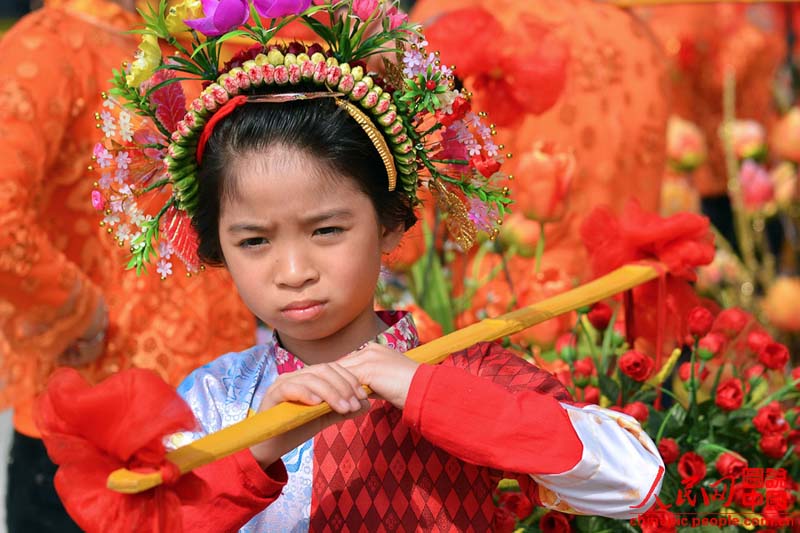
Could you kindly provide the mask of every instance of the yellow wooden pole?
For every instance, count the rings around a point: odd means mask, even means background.
[[[437,364],[453,353],[469,347],[479,342],[490,341],[513,334],[557,316],[591,304],[650,281],[658,277],[658,265],[631,264],[622,267],[602,277],[571,290],[540,302],[495,318],[489,318],[439,338],[406,352],[408,357],[420,363]],[[326,403],[310,406],[284,402],[272,408],[173,451],[167,454],[166,458],[178,466],[180,472],[184,473],[294,429],[332,411]],[[135,472],[125,469],[120,469],[111,473],[107,481],[108,488],[121,493],[138,493],[158,485],[163,481],[160,472],[146,473]]]

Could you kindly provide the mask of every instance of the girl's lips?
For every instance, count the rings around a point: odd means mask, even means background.
[[[325,303],[323,302],[310,302],[306,304],[297,305],[293,304],[281,310],[281,314],[286,318],[296,321],[306,321],[315,319],[322,313]]]

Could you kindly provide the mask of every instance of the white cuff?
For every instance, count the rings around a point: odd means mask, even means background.
[[[563,473],[531,476],[539,485],[539,497],[545,507],[573,514],[596,515],[619,519],[633,518],[646,511],[654,502],[661,488],[664,471],[664,465],[656,446],[634,418],[622,413],[590,405],[581,408],[562,403],[569,416],[575,430],[583,444],[583,454],[581,460],[571,469]]]

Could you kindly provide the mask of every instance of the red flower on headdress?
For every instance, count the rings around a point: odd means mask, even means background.
[[[432,48],[440,51],[443,62],[457,65],[456,75],[475,90],[475,97],[480,107],[488,112],[492,121],[500,125],[508,126],[522,119],[526,113],[541,114],[551,108],[561,95],[566,81],[566,71],[570,55],[569,47],[547,27],[531,15],[522,15],[514,32],[506,31],[498,20],[487,10],[481,7],[470,7],[446,13],[426,27],[426,37]]]
[[[484,177],[489,178],[500,170],[501,165],[497,160],[492,157],[488,157],[482,154],[471,157],[469,164],[484,176]]]
[[[86,531],[144,531],[170,533],[182,531],[181,503],[202,497],[206,485],[192,473],[180,477],[176,467],[165,459],[164,438],[173,433],[194,428],[196,421],[191,410],[174,389],[149,370],[133,369],[116,374],[92,388],[75,369],[62,368],[52,375],[46,391],[38,401],[37,424],[50,457],[59,467],[55,477],[55,487],[70,516]],[[161,471],[166,483],[140,494],[122,494],[106,488],[107,475],[121,467],[142,471]]]

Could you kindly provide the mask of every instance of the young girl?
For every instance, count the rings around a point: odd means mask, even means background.
[[[208,494],[183,506],[186,531],[491,531],[495,509],[492,494],[501,477],[515,478],[533,501],[564,512],[631,518],[651,507],[660,487],[663,464],[653,443],[631,417],[594,406],[576,407],[556,379],[495,344],[484,343],[451,355],[441,366],[419,365],[403,355],[419,343],[410,314],[374,311],[373,300],[383,255],[391,252],[414,221],[419,182],[432,189],[446,209],[457,242],[468,245],[476,225],[488,230],[507,202],[496,184],[500,162],[489,131],[469,109],[467,98],[452,89],[452,74],[424,51],[424,42],[413,38],[401,67],[386,65],[387,82],[366,72],[359,58],[375,55],[375,43],[408,41],[417,30],[384,5],[364,13],[346,1],[325,5],[333,30],[351,36],[349,55],[339,38],[305,19],[333,49],[256,46],[234,59],[194,103],[172,135],[166,164],[175,195],[154,220],[168,240],[160,249],[159,272],[173,252],[194,266],[193,249],[204,263],[227,267],[246,305],[275,332],[266,344],[226,355],[192,373],[178,389],[199,420],[197,432],[174,434],[169,445],[178,447],[284,401],[330,404],[335,413],[195,471],[208,485]],[[132,241],[136,267],[150,257],[147,220],[142,239]],[[209,27],[225,17],[188,21],[216,39],[232,28]],[[357,27],[386,19],[369,39]],[[454,189],[473,199],[468,217]],[[141,109],[158,109],[165,102],[153,96]],[[454,180],[440,169],[455,166],[460,177]],[[185,218],[190,216],[196,239],[185,232]],[[360,385],[368,385],[375,393],[368,399]]]

